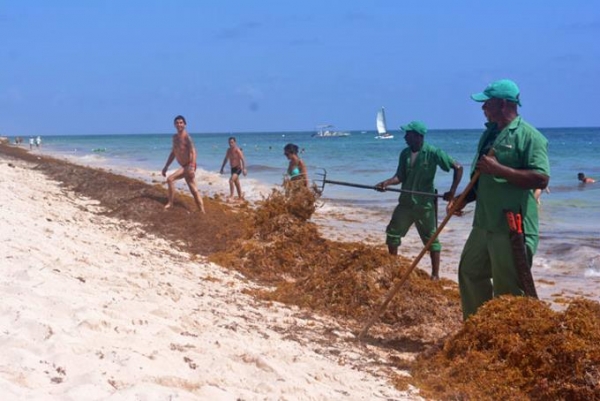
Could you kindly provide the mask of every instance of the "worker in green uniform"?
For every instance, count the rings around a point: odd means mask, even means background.
[[[520,94],[518,86],[511,80],[503,79],[489,84],[483,92],[471,95],[472,99],[483,104],[482,108],[487,119],[486,128],[480,139],[472,167],[471,175],[477,168],[481,173],[474,189],[467,194],[464,203],[456,206],[456,211],[460,213],[467,202],[476,201],[473,227],[461,255],[458,275],[463,315],[465,320],[485,302],[493,297],[507,294],[522,295],[524,291],[520,287],[509,236],[509,225],[506,218],[506,211],[522,214],[526,251],[526,258],[530,268],[538,243],[538,209],[533,190],[547,188],[550,172],[546,137],[519,116]],[[448,209],[453,207],[450,201]]]
[[[405,132],[405,140],[408,146],[401,151],[396,172],[392,177],[376,184],[376,189],[383,191],[390,185],[402,184],[398,204],[386,229],[386,243],[390,254],[397,255],[401,240],[406,234],[414,222],[423,244],[426,244],[436,231],[435,195],[434,179],[438,167],[447,172],[453,169],[453,178],[450,190],[443,195],[443,199],[449,201],[453,198],[462,176],[463,168],[445,152],[425,142],[424,137],[428,131],[426,125],[420,121],[414,121],[400,128]],[[431,276],[433,280],[439,279],[440,256],[441,245],[437,237],[430,247],[430,254],[432,267]],[[414,192],[426,193],[431,195],[414,194]]]

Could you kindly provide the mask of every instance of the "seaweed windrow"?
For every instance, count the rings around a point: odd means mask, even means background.
[[[600,304],[592,300],[576,299],[562,312],[553,311],[547,304],[531,298],[506,296],[489,301],[474,315],[467,320],[462,329],[448,340],[443,347],[419,357],[412,370],[416,383],[426,395],[436,399],[503,400],[600,400],[600,308]]]
[[[409,266],[411,261],[403,257],[395,257],[388,254],[387,250],[358,243],[344,243],[327,240],[320,235],[317,226],[308,220],[313,213],[318,196],[314,189],[302,187],[276,189],[254,210],[247,234],[233,249],[212,255],[210,259],[222,265],[233,267],[247,276],[272,285],[274,290],[257,290],[256,294],[265,299],[297,305],[358,322],[365,319],[380,303],[396,278]],[[417,270],[391,303],[382,317],[382,321],[390,334],[426,343],[438,341],[442,336],[458,328],[460,321],[460,314],[456,285],[446,280],[432,282],[424,271]]]

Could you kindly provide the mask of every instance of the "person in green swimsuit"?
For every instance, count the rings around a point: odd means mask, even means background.
[[[414,191],[435,194],[434,180],[438,165],[445,172],[453,171],[453,178],[450,190],[443,195],[443,199],[448,201],[453,198],[462,176],[463,169],[461,165],[453,159],[445,152],[425,142],[424,138],[428,129],[422,121],[414,121],[400,128],[405,132],[405,140],[408,147],[401,151],[396,172],[392,177],[376,184],[376,189],[383,191],[390,185],[402,184],[401,189],[407,191]],[[406,234],[414,222],[423,244],[426,244],[436,231],[435,197],[413,194],[409,192],[402,192],[399,198],[399,202],[386,229],[386,243],[390,254],[397,255],[401,240]],[[441,245],[437,237],[430,247],[430,255],[432,267],[431,276],[433,280],[439,279],[440,256]]]
[[[472,166],[471,175],[477,169],[481,173],[474,189],[467,194],[464,203],[455,207],[459,215],[467,202],[476,201],[475,211],[472,230],[461,254],[458,277],[464,320],[474,314],[481,305],[494,297],[507,294],[520,295],[525,294],[519,284],[518,275],[509,238],[509,228],[505,214],[506,210],[522,214],[527,260],[530,268],[538,243],[538,208],[534,194],[536,189],[544,189],[548,187],[550,172],[548,153],[548,141],[540,132],[519,116],[520,94],[518,86],[511,80],[504,79],[490,83],[483,92],[471,95],[472,100],[483,103],[482,108],[488,121],[479,142]],[[453,208],[450,202],[448,209]]]
[[[298,154],[299,148],[296,144],[288,143],[284,148],[284,155],[288,158],[289,162],[287,173],[291,181],[299,181],[304,183],[308,188],[309,184],[307,171],[306,167],[302,159],[300,159]]]

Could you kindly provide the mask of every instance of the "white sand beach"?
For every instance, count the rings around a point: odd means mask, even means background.
[[[258,301],[243,292],[256,286],[237,273],[171,248],[168,242],[145,232],[135,225],[100,215],[97,202],[82,198],[50,181],[29,163],[0,156],[0,291],[2,298],[0,309],[0,400],[174,400],[419,400],[415,392],[399,392],[388,381],[388,367],[380,363],[377,349],[357,344],[352,335],[334,322],[299,309]]]

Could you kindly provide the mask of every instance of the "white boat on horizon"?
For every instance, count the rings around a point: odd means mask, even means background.
[[[374,137],[376,138],[374,139],[393,139],[394,137],[393,135],[388,132],[387,131],[385,114],[384,107],[382,107],[380,111],[378,111],[376,118],[376,124],[378,135]]]
[[[320,125],[315,128],[317,128],[317,132],[312,135],[312,137],[345,137],[350,136],[350,133],[346,132],[338,131],[333,130],[334,126],[330,124],[325,124],[327,125]]]

